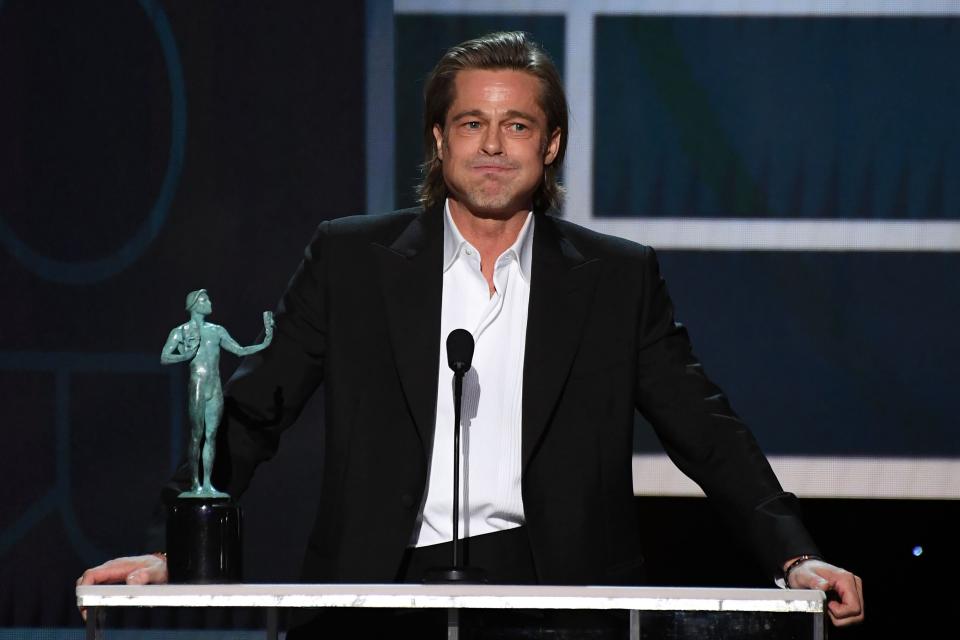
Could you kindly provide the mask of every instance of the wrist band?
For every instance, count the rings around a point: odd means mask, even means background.
[[[798,557],[785,568],[783,572],[784,583],[789,589],[789,578],[792,571],[805,562],[809,560],[823,560],[819,555],[805,554]]]

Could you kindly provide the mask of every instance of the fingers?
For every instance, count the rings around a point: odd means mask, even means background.
[[[112,584],[120,583],[135,584],[142,584],[166,582],[167,578],[166,564],[163,559],[153,555],[146,555],[142,556],[128,557],[114,559],[96,567],[87,570],[77,581],[77,585]]]
[[[78,607],[81,617],[85,623],[87,619],[87,611],[86,607]],[[87,572],[85,572],[81,577],[77,579],[76,584],[78,587],[85,583],[83,582]]]
[[[131,585],[160,584],[168,582],[166,563],[158,558],[154,558],[156,562],[153,562],[147,566],[133,571],[126,577],[126,584]]]
[[[837,580],[832,589],[837,599],[828,602],[828,609],[831,620],[836,627],[845,626],[862,622],[864,618],[864,605],[862,579],[846,571],[846,575]]]
[[[794,588],[813,589],[820,590],[828,593],[827,611],[834,626],[845,626],[858,623],[864,619],[863,590],[861,579],[850,572],[819,560],[809,560],[800,565],[790,573],[790,586]]]
[[[77,586],[118,583],[126,581],[131,565],[127,558],[121,558],[109,561],[103,564],[85,571],[76,581]],[[82,607],[79,609],[82,620],[87,621],[87,613],[86,608]]]
[[[167,582],[167,570],[165,561],[153,555],[143,555],[145,556],[126,557],[114,559],[85,571],[76,581],[77,586],[125,583],[131,585],[138,585],[162,583]],[[79,608],[82,617],[85,621],[87,617],[85,608]]]
[[[148,569],[138,569],[127,575],[125,582],[129,585],[142,585],[149,584],[150,580],[150,574]]]
[[[90,569],[86,570],[77,581],[77,586],[87,585],[120,583],[125,582],[128,574],[133,570],[139,567],[140,565],[127,558],[119,558]]]
[[[861,622],[864,618],[862,579],[850,572],[821,561],[810,561],[800,566],[791,575],[791,581],[796,587],[821,590],[828,593],[827,611],[834,626],[845,626]]]

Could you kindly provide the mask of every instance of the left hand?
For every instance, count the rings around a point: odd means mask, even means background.
[[[827,608],[832,623],[836,626],[845,626],[862,622],[864,618],[864,603],[862,582],[861,578],[848,571],[817,559],[809,559],[790,572],[788,587],[800,589],[817,589],[836,595],[837,599],[828,599]]]

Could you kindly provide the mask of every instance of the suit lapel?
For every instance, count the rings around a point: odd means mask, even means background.
[[[589,312],[599,271],[597,259],[588,260],[564,237],[553,220],[544,216],[537,217],[534,238],[532,277],[524,361],[522,422],[522,453],[524,471],[544,436],[550,417],[564,387],[571,366],[581,340],[584,322]]]
[[[538,214],[534,231],[531,292],[529,305],[523,379],[522,450],[524,470],[544,435],[552,412],[560,396],[582,336],[582,328],[589,311],[599,272],[597,259],[585,259],[557,228],[552,219]],[[389,335],[398,376],[426,456],[430,457],[435,421],[437,378],[439,370],[440,326],[442,291],[442,210],[432,209],[415,218],[390,246],[375,244]]]
[[[442,211],[433,209],[416,217],[392,244],[386,246],[375,244],[374,249],[379,261],[380,275],[388,329],[398,376],[426,456],[429,460],[434,428],[439,356],[439,343],[442,282]]]

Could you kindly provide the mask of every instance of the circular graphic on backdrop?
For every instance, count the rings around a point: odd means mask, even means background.
[[[167,70],[171,99],[171,134],[168,161],[159,193],[149,213],[143,222],[116,251],[106,256],[90,260],[60,260],[39,253],[20,238],[0,215],[0,243],[22,264],[37,275],[47,280],[69,284],[92,284],[106,279],[122,271],[139,258],[158,235],[166,220],[170,204],[177,188],[184,160],[186,133],[186,102],[183,75],[176,43],[166,15],[156,0],[138,0],[160,43]],[[0,11],[4,2],[0,0]]]

